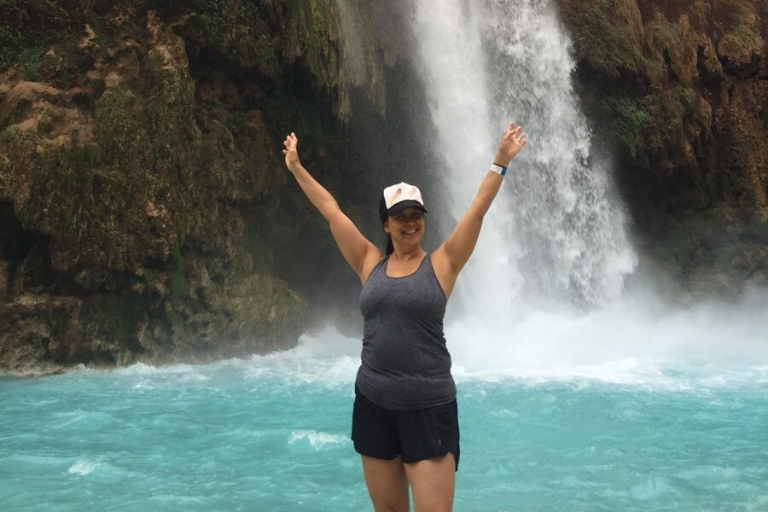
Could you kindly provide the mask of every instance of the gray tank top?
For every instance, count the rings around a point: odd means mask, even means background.
[[[450,371],[451,361],[443,331],[443,322],[446,306],[446,298],[434,272],[429,254],[412,275],[394,278],[386,275],[388,256],[376,265],[362,288],[359,303],[364,320],[364,329],[360,368],[356,380],[356,386],[363,395],[379,406],[396,410],[412,410],[446,404],[456,399],[456,387]]]

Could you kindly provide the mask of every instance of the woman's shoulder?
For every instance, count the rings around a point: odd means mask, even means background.
[[[389,258],[389,255],[385,255],[382,253],[380,258],[370,268],[370,270],[364,271],[364,275],[362,277],[362,282],[363,286],[365,285],[373,274],[381,269]]]
[[[443,249],[443,244],[434,251],[428,254],[429,264],[435,277],[443,292],[446,302],[451,295],[456,279],[456,274],[452,272],[450,263]]]

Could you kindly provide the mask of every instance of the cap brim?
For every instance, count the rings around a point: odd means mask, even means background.
[[[387,210],[387,215],[392,216],[398,215],[405,210],[409,208],[416,208],[420,210],[425,213],[428,213],[426,209],[422,204],[417,201],[413,200],[406,200],[399,202]]]

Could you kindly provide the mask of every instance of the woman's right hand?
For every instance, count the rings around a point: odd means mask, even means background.
[[[287,136],[284,142],[285,149],[282,151],[285,156],[285,164],[289,171],[293,172],[297,167],[301,165],[300,162],[297,151],[298,140],[295,133],[291,132],[291,134]]]
[[[526,145],[527,141],[526,135],[521,126],[517,126],[511,122],[507,125],[507,130],[500,143],[497,154],[493,162],[503,167],[507,167],[522,148]]]

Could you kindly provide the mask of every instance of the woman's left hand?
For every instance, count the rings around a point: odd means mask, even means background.
[[[527,142],[526,136],[521,126],[517,126],[511,122],[507,125],[507,130],[502,138],[498,150],[497,155],[494,161],[495,164],[507,167],[511,161],[518,153]]]
[[[284,142],[284,148],[283,153],[285,156],[285,163],[290,172],[294,172],[297,167],[301,166],[297,151],[298,140],[296,134],[292,132],[287,136]]]

